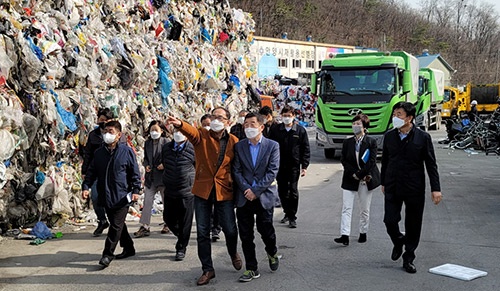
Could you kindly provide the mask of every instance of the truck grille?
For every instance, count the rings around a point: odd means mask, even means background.
[[[328,132],[337,133],[352,133],[352,118],[358,113],[365,113],[370,119],[370,125],[369,129],[370,133],[381,133],[385,132],[390,121],[391,114],[386,111],[392,111],[392,108],[389,108],[389,104],[383,103],[385,104],[362,104],[358,105],[348,104],[326,104],[321,107],[321,113],[325,128]]]

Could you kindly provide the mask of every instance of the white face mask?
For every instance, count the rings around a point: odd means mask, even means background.
[[[237,122],[239,124],[243,124],[245,119],[245,117],[238,117]]]
[[[352,125],[352,129],[355,135],[357,135],[361,134],[363,129],[361,125]]]
[[[289,125],[293,123],[294,119],[294,117],[282,117],[282,120],[285,125]]]
[[[177,131],[178,132],[174,132],[173,135],[174,140],[176,143],[180,143],[186,140],[186,138],[182,133]]]
[[[116,139],[116,135],[110,133],[106,133],[103,135],[103,139],[106,144],[112,144]]]
[[[402,119],[397,117],[393,117],[392,121],[393,125],[394,128],[398,128],[398,129],[405,125],[405,121]]]
[[[260,132],[259,128],[246,128],[244,129],[246,137],[250,139],[254,138],[258,136]]]
[[[205,126],[204,127],[206,130],[210,130],[212,128],[209,126]]]
[[[150,133],[150,137],[155,140],[160,138],[161,137],[161,133],[157,131],[151,131]]]
[[[211,121],[210,125],[210,129],[214,131],[215,132],[219,132],[223,130],[225,126],[223,125],[225,124],[217,119],[215,119]]]

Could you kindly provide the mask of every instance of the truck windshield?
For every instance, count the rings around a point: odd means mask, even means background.
[[[320,91],[320,96],[324,102],[345,103],[358,103],[389,102],[394,93],[395,83],[395,70],[392,68],[358,69],[324,70],[321,76]]]

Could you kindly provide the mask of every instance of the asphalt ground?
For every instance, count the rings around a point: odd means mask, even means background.
[[[390,258],[392,245],[383,225],[383,194],[375,189],[372,201],[370,226],[367,243],[361,244],[357,242],[358,217],[357,200],[354,209],[351,243],[346,247],[334,243],[333,239],[339,235],[342,194],[340,187],[342,168],[338,160],[326,160],[314,144],[314,132],[310,129],[312,157],[308,173],[299,183],[300,203],[296,230],[278,222],[283,216],[281,208],[276,208],[274,217],[279,253],[282,257],[279,270],[273,273],[269,269],[263,245],[257,232],[255,239],[261,277],[247,283],[237,282],[243,271],[234,270],[226,250],[224,239],[212,244],[212,248],[216,277],[206,286],[196,287],[196,280],[202,273],[196,250],[196,235],[194,226],[185,261],[174,262],[176,238],[171,234],[161,235],[161,216],[153,216],[151,236],[134,240],[137,252],[136,256],[112,262],[109,268],[102,269],[98,264],[104,243],[104,237],[92,237],[93,226],[81,230],[76,226],[66,226],[62,239],[54,239],[38,246],[29,245],[28,241],[5,238],[0,242],[0,290],[195,290],[425,290],[500,290],[500,183],[500,158],[482,153],[472,155],[460,150],[453,151],[436,142],[445,136],[445,131],[432,132],[441,179],[443,201],[438,206],[431,204],[430,193],[427,193],[422,234],[415,262],[418,272],[410,275],[402,269],[402,259],[394,263]],[[428,273],[428,269],[446,263],[452,263],[488,272],[487,276],[469,282]],[[139,228],[138,222],[127,222],[131,233]]]

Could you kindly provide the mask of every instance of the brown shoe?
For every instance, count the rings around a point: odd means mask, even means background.
[[[209,272],[204,272],[200,278],[198,279],[197,284],[198,285],[205,285],[209,283],[211,279],[215,278],[215,272],[213,271],[207,271]]]
[[[161,230],[161,234],[166,234],[170,233],[170,231],[167,225],[164,225],[163,229]]]
[[[242,266],[242,261],[240,256],[237,252],[235,255],[231,257],[232,262],[233,266],[236,270],[241,270]]]

